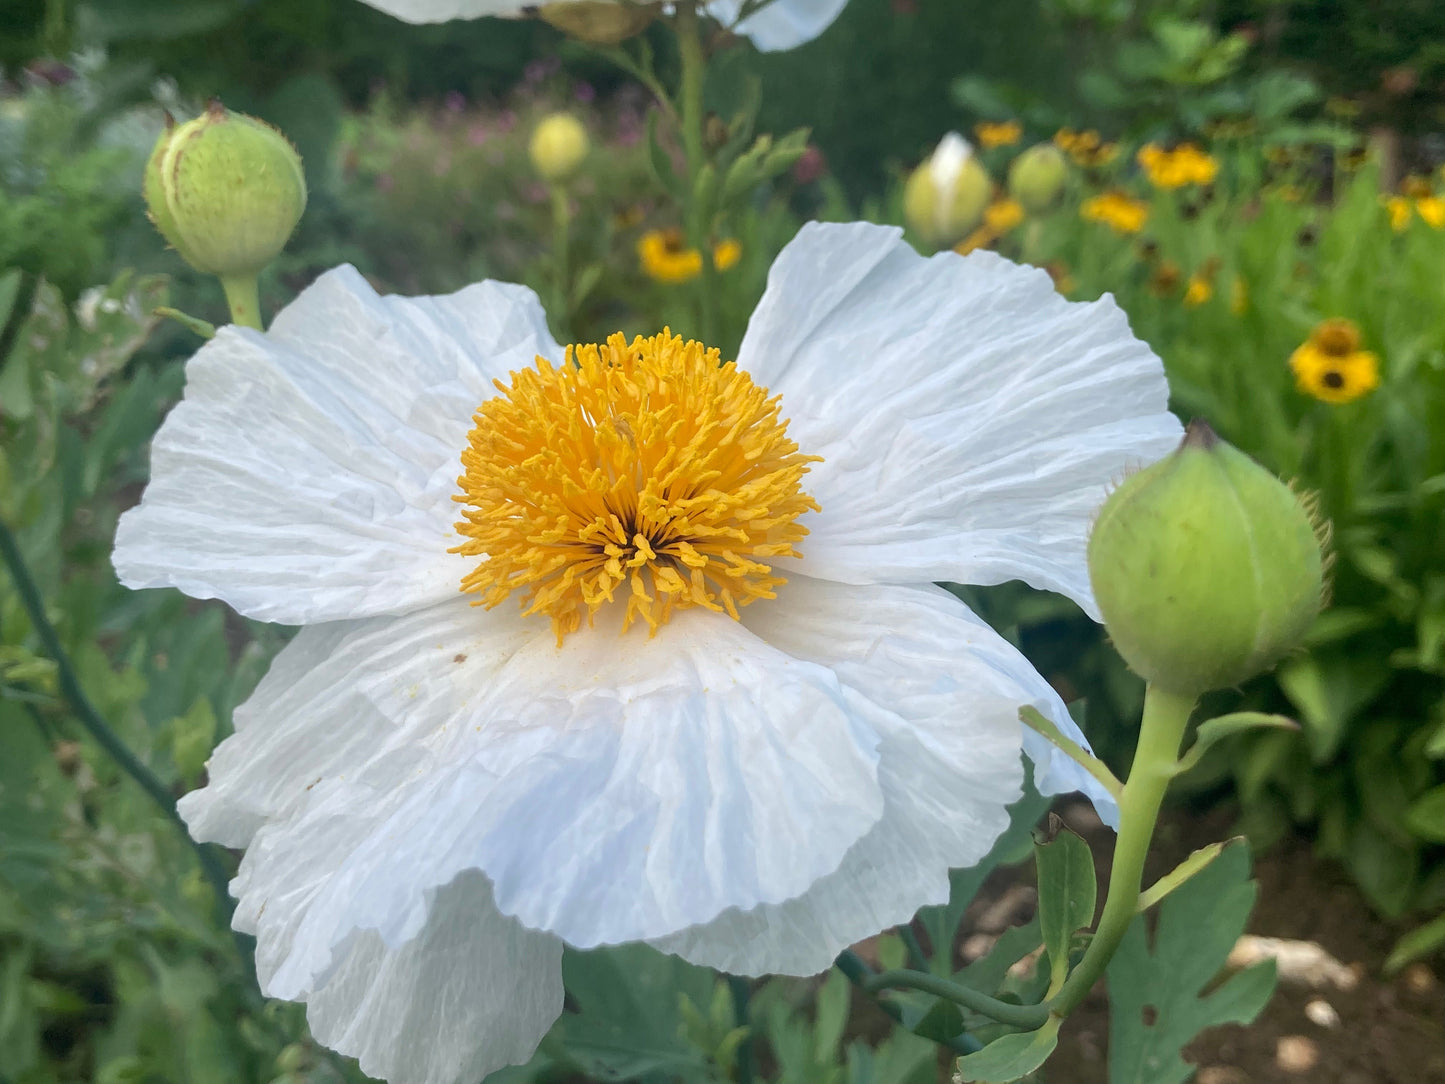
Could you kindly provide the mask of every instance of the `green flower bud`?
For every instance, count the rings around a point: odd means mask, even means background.
[[[615,45],[641,32],[654,20],[661,6],[655,3],[621,3],[616,0],[563,0],[565,1],[541,4],[536,13],[541,19],[574,39],[590,44],[603,45]]]
[[[567,113],[554,113],[544,117],[534,130],[529,146],[530,159],[538,174],[551,184],[564,182],[574,175],[588,153],[590,146],[587,130],[579,120]]]
[[[931,156],[916,168],[906,183],[904,194],[904,215],[909,227],[928,244],[938,248],[952,247],[964,239],[981,221],[992,195],[992,180],[965,140],[956,133],[949,133],[939,144]]]
[[[1048,210],[1061,195],[1068,175],[1068,165],[1061,151],[1051,143],[1041,143],[1028,148],[1011,163],[1008,180],[1009,194],[1033,216]]]
[[[1235,685],[1267,668],[1298,644],[1323,605],[1324,534],[1311,504],[1247,456],[1219,439],[1206,424],[1194,422],[1177,452],[1126,479],[1101,508],[1087,547],[1092,585],[1111,640],[1130,667],[1152,684],[1181,696],[1196,696],[1208,690]]]
[[[153,222],[169,243],[194,269],[224,277],[255,276],[281,251],[305,208],[307,193],[301,161],[293,147],[277,130],[252,117],[228,112],[219,103],[212,103],[203,115],[180,125],[169,124],[156,144],[146,168],[143,192]]]

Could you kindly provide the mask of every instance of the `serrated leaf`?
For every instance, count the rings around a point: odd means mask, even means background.
[[[990,1043],[982,1050],[959,1059],[957,1065],[961,1080],[978,1084],[1008,1084],[1033,1072],[1043,1064],[1056,1048],[1061,1020],[1052,1016],[1045,1025],[1036,1031],[1006,1035]]]
[[[1109,1057],[1111,1084],[1183,1084],[1195,1069],[1181,1057],[1182,1048],[1204,1029],[1226,1023],[1250,1023],[1262,1010],[1274,988],[1275,978],[1272,960],[1240,973],[1206,995],[1201,994],[1223,967],[1233,945],[1244,930],[1257,894],[1257,886],[1249,879],[1250,859],[1247,847],[1233,845],[1163,900],[1151,949],[1146,915],[1135,917],[1107,971],[1111,1010]]]
[[[1075,932],[1092,924],[1096,901],[1097,886],[1092,853],[1083,839],[1063,826],[1056,818],[1050,817],[1050,831],[1056,834],[1049,841],[1037,844],[1035,850],[1039,899],[1038,908],[1041,934],[1050,960],[1050,995],[1057,992],[1067,975],[1071,943]]]

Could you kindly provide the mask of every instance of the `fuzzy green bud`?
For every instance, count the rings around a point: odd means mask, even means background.
[[[1068,165],[1061,151],[1051,143],[1041,143],[1030,147],[1015,158],[1009,169],[1008,186],[1010,195],[1021,204],[1029,214],[1036,215],[1047,211],[1058,199],[1062,193],[1068,176]]]
[[[1129,666],[1153,685],[1185,697],[1215,689],[1235,685],[1271,666],[1300,642],[1321,607],[1324,594],[1323,534],[1311,504],[1243,453],[1219,439],[1206,424],[1194,422],[1175,453],[1126,479],[1101,508],[1087,547],[1092,585],[1111,640]]]
[[[556,2],[542,4],[537,10],[538,17],[578,41],[596,45],[615,45],[641,32],[656,18],[661,6],[656,3],[619,2],[615,0],[560,0]]]
[[[230,112],[213,102],[201,116],[179,125],[169,124],[156,144],[146,168],[143,191],[152,221],[170,244],[194,269],[224,277],[255,276],[281,252],[305,208],[307,195],[301,159],[282,133],[255,118]]]
[[[591,148],[586,128],[576,117],[566,113],[553,113],[543,118],[533,132],[529,146],[529,155],[534,168],[543,179],[554,184],[568,181],[577,171]]]
[[[904,192],[904,215],[909,227],[926,243],[936,248],[949,248],[963,240],[980,222],[992,196],[992,179],[973,153],[971,146],[958,133],[948,133],[930,157],[916,168],[907,181]]]

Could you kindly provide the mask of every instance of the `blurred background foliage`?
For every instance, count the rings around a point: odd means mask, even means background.
[[[901,179],[946,130],[1002,121],[1018,128],[979,153],[998,182],[1022,147],[1056,138],[1072,161],[1064,195],[1045,213],[997,212],[970,242],[1045,267],[1074,299],[1112,292],[1167,366],[1179,414],[1207,416],[1223,435],[1320,498],[1335,531],[1334,600],[1300,655],[1216,704],[1288,712],[1304,727],[1219,744],[1188,780],[1191,803],[1232,802],[1256,847],[1306,832],[1323,858],[1341,863],[1379,914],[1422,924],[1395,962],[1445,945],[1445,808],[1445,189],[1445,8],[1431,0],[853,0],[831,30],[793,53],[730,52],[711,75],[711,100],[724,115],[745,94],[744,67],[763,78],[762,131],[811,130],[810,150],[789,173],[751,193],[727,225],[742,257],[719,278],[728,347],[736,345],[774,253],[807,217],[901,221]],[[541,113],[567,107],[586,121],[597,149],[574,190],[567,331],[580,338],[694,322],[690,288],[651,277],[635,253],[647,235],[673,226],[645,137],[649,98],[607,63],[531,20],[407,27],[353,0],[7,0],[0,18],[0,514],[16,532],[62,640],[102,713],[169,791],[187,790],[286,633],[174,595],[119,589],[107,561],[116,519],[145,482],[147,441],[180,390],[193,335],[150,314],[163,301],[214,320],[224,312],[218,287],[182,266],[143,220],[138,178],[166,110],[189,116],[211,95],[281,126],[304,154],[312,200],[292,245],[262,281],[270,312],[327,266],[354,261],[383,289],[440,293],[487,275],[548,288],[549,197],[527,165],[526,138]],[[336,1080],[356,1073],[304,1041],[298,1006],[262,1004],[193,853],[162,808],[122,774],[72,718],[12,582],[0,581],[0,1077],[18,1081]],[[658,978],[688,992],[685,1006],[647,1002],[570,1022],[522,1080],[551,1067],[625,1080],[689,1069],[736,1080],[738,1049],[724,985],[694,974]],[[1073,604],[1008,585],[963,593],[1083,709],[1090,738],[1117,767],[1129,750],[1143,690]],[[932,1048],[903,1033],[881,1046],[844,1035],[836,976],[804,1014],[798,986],[767,987],[752,1009],[790,1080],[933,1080]],[[1328,404],[1298,388],[1287,359],[1328,318],[1350,319],[1379,363],[1380,388],[1350,403]],[[1199,143],[1218,171],[1209,184],[1158,186],[1135,156],[1144,144]],[[654,1060],[607,1063],[607,1027],[660,1027]],[[619,963],[580,957],[568,965],[584,996]],[[665,69],[669,40],[650,38]]]

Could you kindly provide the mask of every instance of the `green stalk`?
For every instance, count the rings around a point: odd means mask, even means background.
[[[260,307],[257,275],[219,276],[230,311],[232,324],[264,331],[260,316]]]
[[[706,59],[701,40],[699,17],[695,0],[683,0],[677,4],[674,23],[682,69],[680,104],[682,135],[688,170],[686,218],[690,243],[701,253],[702,272],[699,282],[699,311],[702,340],[709,345],[717,345],[717,274],[712,254],[710,208],[698,205],[698,180],[707,163],[704,139],[704,89]]]
[[[1083,1001],[1108,965],[1136,913],[1142,886],[1143,870],[1163,796],[1176,773],[1179,748],[1197,698],[1178,696],[1152,685],[1147,689],[1140,734],[1132,768],[1120,799],[1120,824],[1105,905],[1095,932],[1085,954],[1048,1006],[1054,1015],[1065,1017]]]
[[[175,802],[167,788],[131,751],[107,724],[85,693],[72,663],[46,613],[42,596],[16,539],[6,523],[0,520],[0,553],[44,651],[56,665],[60,691],[82,726],[119,767],[143,789],[170,821],[175,824],[195,851],[200,864],[216,895],[216,907],[223,927],[229,926],[228,887],[229,877],[209,847],[193,840],[176,810]]]
[[[554,184],[550,186],[551,205],[553,218],[553,298],[550,310],[556,322],[559,336],[565,340],[570,338],[571,328],[571,312],[568,273],[568,257],[570,218],[567,194],[564,185]]]
[[[874,975],[870,967],[851,950],[844,950],[835,960],[835,966],[858,988],[868,993],[867,984]],[[965,1032],[940,1044],[959,1054],[975,1053],[983,1048],[983,1044],[969,1033]],[[898,1004],[891,1000],[875,1000],[875,1004],[888,1016],[901,1025],[903,1021],[903,1013]]]
[[[1035,1030],[1047,1022],[1050,1012],[1047,1005],[1023,1005],[1001,1001],[981,992],[932,974],[905,970],[884,971],[863,981],[862,988],[871,993],[876,993],[886,988],[905,988],[919,990],[942,998],[989,1017],[1000,1023],[1026,1030]]]

